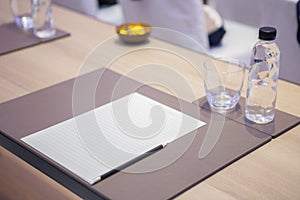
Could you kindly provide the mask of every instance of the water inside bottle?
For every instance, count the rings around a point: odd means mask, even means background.
[[[274,118],[276,99],[278,74],[279,62],[277,53],[277,49],[273,49],[271,45],[268,49],[262,46],[257,46],[256,51],[260,54],[265,54],[265,60],[261,60],[257,58],[253,58],[252,68],[251,69],[248,76],[249,79],[247,92],[246,113],[246,118],[256,123],[264,124],[271,122]],[[261,55],[257,57],[262,57]]]
[[[32,14],[34,22],[34,35],[40,38],[48,38],[54,36],[56,32],[56,30],[54,26],[54,21],[51,8],[51,1],[49,0],[42,0],[34,2],[34,3],[32,7],[33,9],[33,14]]]

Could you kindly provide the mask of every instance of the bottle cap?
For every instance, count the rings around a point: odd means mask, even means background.
[[[276,28],[272,27],[270,27],[264,26],[266,27],[261,27],[259,30],[259,39],[266,40],[275,40],[277,32]]]

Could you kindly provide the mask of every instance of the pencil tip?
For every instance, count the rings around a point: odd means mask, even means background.
[[[94,183],[101,181],[101,176],[94,178],[93,182],[94,180]]]
[[[163,144],[162,145],[163,149],[164,148],[169,144],[167,143]]]

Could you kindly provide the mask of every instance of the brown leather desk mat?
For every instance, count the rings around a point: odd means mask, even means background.
[[[56,29],[56,35],[53,37],[45,39],[41,39],[34,36],[32,30],[24,31],[22,29],[18,28],[14,22],[10,23],[6,24],[0,25],[0,55],[12,52],[18,50],[22,49],[36,45],[46,42],[47,42],[64,37],[69,36],[70,34],[59,29]]]
[[[216,115],[191,103],[186,102],[122,76],[114,72],[101,69],[78,78],[82,90],[80,95],[83,99],[72,99],[73,94],[74,79],[70,80],[10,101],[0,105],[0,139],[0,143],[6,148],[83,198],[92,199],[166,199],[176,196],[250,152],[270,141],[271,137],[255,129],[250,128],[220,115]],[[174,161],[170,164],[166,164],[162,169],[145,173],[139,173],[119,172],[105,179],[94,185],[90,185],[52,160],[41,154],[20,140],[23,137],[72,117],[73,112],[72,105],[78,105],[77,114],[95,108],[90,106],[90,101],[95,99],[95,107],[99,106],[126,95],[136,90],[140,93],[176,109],[183,108],[183,112],[198,118],[208,124],[171,143],[165,148],[129,167],[128,170],[133,170],[151,166],[156,167],[160,166],[161,162]],[[199,158],[199,153],[202,146],[212,148],[207,155]],[[225,122],[220,131],[209,132],[207,130],[224,121]],[[115,86],[119,81],[125,81],[120,84],[123,88],[112,98]],[[89,93],[97,83],[96,92],[94,98],[90,98]]]
[[[264,125],[256,124],[246,119],[245,118],[245,98],[241,97],[241,98],[238,104],[234,110],[230,112],[226,113],[226,117],[244,125],[258,130],[272,136],[274,138],[282,134],[298,125],[300,122],[300,118],[285,112],[278,110],[275,111],[275,117],[273,122]],[[210,107],[206,99],[206,97],[203,97],[192,103],[196,104],[205,109],[211,111]]]

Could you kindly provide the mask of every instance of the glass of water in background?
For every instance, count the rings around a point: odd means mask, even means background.
[[[240,98],[241,92],[243,85],[244,79],[245,67],[246,67],[244,63],[236,59],[230,58],[221,58],[217,59],[209,59],[204,62],[203,67],[203,75],[206,94],[206,97],[210,106],[213,110],[222,111],[228,111],[233,109],[237,104]]]
[[[18,27],[22,29],[29,29],[33,28],[33,22],[31,13],[32,9],[31,4],[31,0],[10,0],[10,8],[12,12],[14,19]]]
[[[48,38],[54,36],[56,32],[56,30],[54,26],[54,21],[51,7],[52,1],[50,0],[31,0],[32,2],[32,17],[34,24],[34,31],[33,31],[36,37],[41,38]]]

